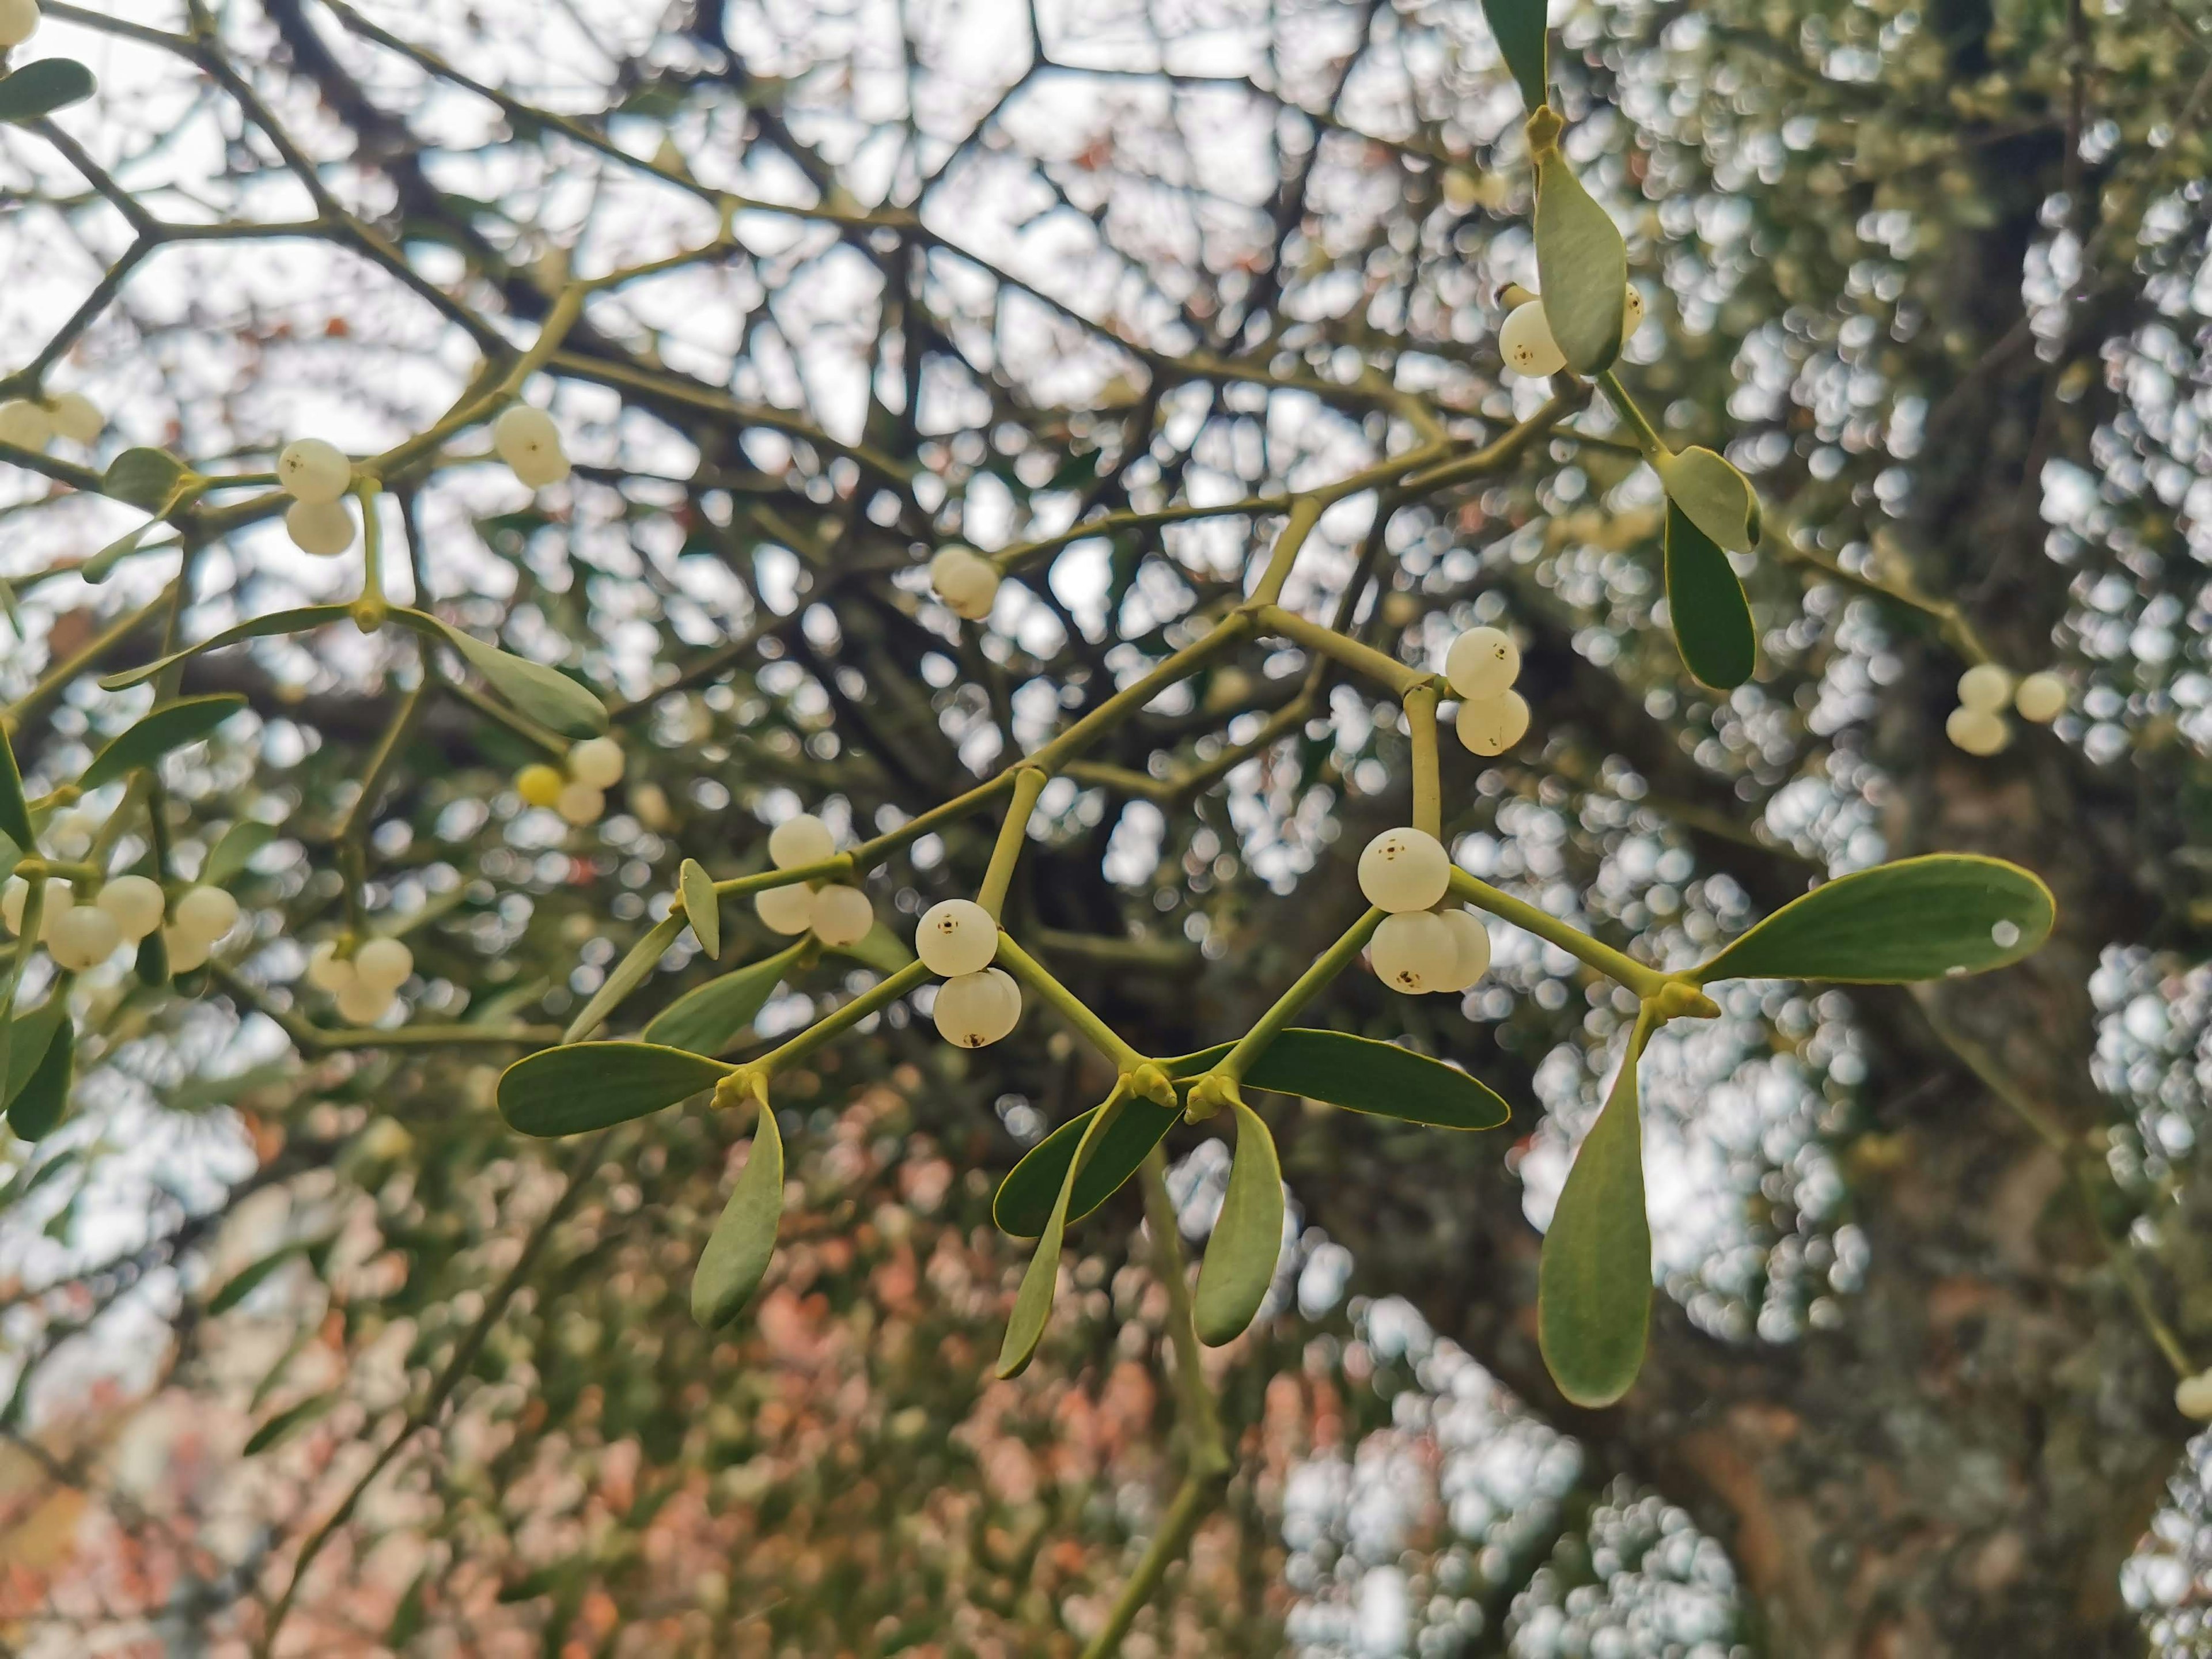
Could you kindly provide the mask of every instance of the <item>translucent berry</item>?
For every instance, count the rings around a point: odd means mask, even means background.
[[[164,920],[165,901],[160,884],[148,878],[131,873],[110,880],[103,885],[94,902],[116,921],[122,939],[135,943],[157,929]]]
[[[1474,699],[1493,696],[1511,688],[1521,668],[1521,653],[1510,636],[1500,629],[1482,625],[1462,633],[1453,642],[1447,653],[1444,673],[1454,692],[1462,698]]]
[[[1451,871],[1450,858],[1436,837],[1410,826],[1387,830],[1373,838],[1359,857],[1358,873],[1360,889],[1371,905],[1395,913],[1428,910],[1445,896]]]
[[[1963,706],[1954,710],[1947,720],[1946,732],[1952,743],[1965,752],[1978,757],[1994,756],[2008,745],[2010,733],[2008,726],[1999,714],[1983,709]]]
[[[1022,1005],[1018,988],[1004,970],[991,968],[946,980],[938,988],[933,1014],[941,1035],[956,1046],[974,1049],[1000,1041],[1012,1030],[1019,1018]]]
[[[492,435],[495,450],[523,484],[534,489],[556,483],[569,477],[571,469],[557,425],[545,411],[526,404],[517,404],[504,411],[493,424]]]
[[[400,939],[380,937],[362,945],[353,957],[354,977],[360,982],[393,991],[414,971],[411,951]]]
[[[811,926],[814,893],[805,883],[795,883],[763,890],[755,896],[755,907],[761,921],[772,931],[780,934],[794,935],[807,932]]]
[[[2212,1370],[2183,1378],[2176,1386],[2173,1397],[2176,1408],[2182,1415],[2198,1421],[2212,1420]]]
[[[657,833],[664,833],[674,826],[675,817],[666,793],[659,785],[648,781],[632,786],[629,794],[629,803],[633,812],[646,828]]]
[[[370,1025],[380,1021],[396,1000],[394,988],[387,985],[370,983],[357,975],[353,981],[336,993],[336,1006],[340,1017],[356,1025]]]
[[[31,400],[17,398],[0,402],[0,441],[24,449],[43,452],[53,434],[52,421],[48,410]]]
[[[277,458],[276,472],[280,485],[301,503],[326,504],[337,501],[345,494],[352,481],[352,465],[337,447],[319,439],[300,439],[287,445]]]
[[[283,516],[286,531],[296,547],[311,555],[327,557],[340,556],[352,548],[357,534],[354,519],[343,498],[319,504],[296,501]]]
[[[106,422],[97,405],[82,393],[66,392],[50,399],[48,405],[52,428],[58,435],[80,445],[90,446],[97,441]],[[0,10],[5,10],[5,0],[0,0]]]
[[[336,942],[327,940],[318,944],[310,953],[305,974],[307,983],[315,989],[335,994],[353,983],[356,975],[353,961],[338,955]]]
[[[1639,328],[1646,315],[1645,303],[1639,289],[1632,283],[1626,287],[1622,339],[1625,343]]]
[[[1540,301],[1530,301],[1516,307],[1507,318],[1498,334],[1499,349],[1509,370],[1525,378],[1546,379],[1565,368],[1565,358],[1554,339]]]
[[[1378,977],[1395,989],[1412,994],[1447,988],[1459,962],[1459,944],[1440,915],[1424,909],[1389,915],[1377,927],[1370,944],[1370,961]]]
[[[40,934],[40,942],[51,945],[61,920],[74,906],[73,885],[66,879],[48,879],[45,887]],[[21,911],[27,898],[27,890],[18,890],[9,919],[11,930],[21,932]]]
[[[921,916],[915,936],[916,955],[931,972],[948,979],[981,971],[994,962],[999,944],[998,924],[980,904],[967,899],[950,899],[933,905]]]
[[[0,0],[0,50],[11,49],[25,43],[37,29],[40,18],[40,12],[36,0]]]
[[[1441,912],[1441,918],[1453,937],[1457,954],[1456,967],[1446,983],[1437,988],[1455,993],[1467,990],[1478,981],[1489,969],[1492,951],[1486,929],[1480,919],[1467,910],[1455,908]]]
[[[1489,697],[1468,699],[1460,705],[1455,728],[1463,746],[1478,756],[1494,757],[1516,745],[1527,732],[1531,717],[1527,703],[1518,692],[1508,690]]]
[[[1966,708],[1994,714],[2002,713],[2012,697],[2014,679],[2001,665],[1984,663],[1971,667],[1960,677],[1957,690],[1960,704]]]
[[[831,831],[823,821],[811,814],[801,814],[781,822],[771,830],[767,848],[772,863],[779,869],[798,868],[822,862],[836,855],[836,843]]]
[[[559,769],[542,763],[526,766],[517,774],[514,781],[516,790],[526,804],[533,807],[550,809],[556,805],[567,781]]]
[[[945,605],[963,619],[979,621],[989,617],[1002,578],[996,567],[970,548],[956,544],[945,547],[933,557],[929,569],[933,587]]]
[[[187,890],[178,900],[173,913],[175,929],[186,937],[199,939],[211,945],[228,933],[238,921],[240,909],[235,898],[221,888],[198,884]]]
[[[603,791],[612,788],[623,777],[626,758],[619,742],[610,737],[594,737],[575,744],[568,753],[567,762],[569,775],[576,781]]]
[[[2048,724],[2056,720],[2068,705],[2069,695],[2066,682],[2054,672],[2044,671],[2028,675],[2021,680],[2016,690],[2014,705],[2021,718],[2036,724]]]
[[[572,780],[562,784],[555,801],[555,810],[562,819],[572,826],[586,827],[597,823],[605,812],[605,802],[604,792],[586,783]]]
[[[857,944],[874,926],[873,908],[865,891],[858,887],[835,883],[815,892],[810,915],[811,930],[827,945],[842,946]]]
[[[95,904],[75,905],[61,915],[48,942],[48,949],[58,966],[77,972],[97,965],[110,957],[122,940],[122,934],[114,917]]]

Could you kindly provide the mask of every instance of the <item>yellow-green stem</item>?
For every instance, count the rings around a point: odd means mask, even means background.
[[[1432,684],[1425,684],[1406,693],[1404,708],[1408,725],[1411,751],[1411,805],[1413,827],[1433,837],[1441,838],[1441,786],[1437,724],[1437,690]]]
[[[1125,1075],[1144,1063],[1147,1058],[1119,1036],[1106,1023],[1003,931],[1000,934],[997,959],[1062,1015]]]
[[[999,918],[1026,838],[1028,820],[1048,779],[1044,770],[1029,765],[1016,773],[1012,793],[975,901],[995,921]]]
[[[1212,1069],[1212,1073],[1241,1083],[1248,1069],[1299,1010],[1356,958],[1382,920],[1386,913],[1371,906],[1348,930],[1310,965]]]
[[[1449,890],[1452,895],[1559,946],[1594,969],[1623,984],[1641,998],[1657,996],[1669,976],[1638,962],[1528,903],[1504,893],[1462,870],[1453,870]]]

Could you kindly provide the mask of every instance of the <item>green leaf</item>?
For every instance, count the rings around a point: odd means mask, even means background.
[[[1894,862],[1830,880],[1758,923],[1695,973],[1701,984],[1729,978],[1776,978],[1853,983],[1902,983],[1984,971],[2018,962],[2042,945],[2056,919],[2053,896],[2036,875],[2005,861],[1974,854],[1936,854]]]
[[[763,1100],[759,1106],[750,1152],[696,1268],[691,1288],[691,1309],[695,1321],[707,1330],[717,1329],[734,1318],[757,1290],[771,1260],[780,1223],[784,1195],[784,1152],[773,1109]]]
[[[0,1108],[12,1104],[27,1085],[45,1057],[53,1036],[66,1018],[66,998],[51,994],[46,1001],[15,1018],[6,1055],[6,1097]]]
[[[277,1414],[253,1433],[246,1443],[243,1455],[252,1457],[275,1446],[289,1436],[326,1414],[342,1397],[335,1389],[300,1402]]]
[[[119,690],[144,682],[171,665],[232,644],[255,638],[305,632],[348,617],[351,612],[347,605],[331,605],[303,607],[272,613],[227,629],[192,646],[137,667],[103,678],[99,683],[105,690]]]
[[[878,920],[861,939],[849,945],[830,947],[834,952],[856,961],[886,975],[900,971],[915,961],[914,953],[900,937]]]
[[[140,982],[149,987],[159,987],[167,983],[169,977],[168,960],[161,928],[157,928],[141,939],[134,957],[134,969]]]
[[[66,1111],[73,1078],[74,1025],[64,1018],[58,1022],[35,1071],[11,1102],[8,1113],[9,1127],[25,1141],[37,1141],[58,1125]]]
[[[1553,338],[1576,373],[1593,376],[1610,366],[1619,353],[1626,319],[1626,272],[1625,243],[1609,214],[1589,194],[1559,149],[1552,146],[1539,156],[1534,232],[1542,302]]]
[[[1019,1374],[1030,1364],[1047,1323],[1055,1294],[1057,1274],[1075,1176],[1086,1162],[1087,1149],[1103,1127],[1109,1127],[1128,1102],[1118,1087],[1115,1095],[1091,1114],[1075,1149],[1067,1176],[1061,1182],[1055,1200],[1020,1285],[997,1364],[997,1375],[1003,1379]]]
[[[1546,0],[1483,0],[1483,11],[1499,48],[1531,111],[1546,101],[1547,92],[1547,38]]]
[[[1265,1123],[1247,1105],[1233,1102],[1237,1126],[1234,1156],[1224,1201],[1206,1247],[1195,1291],[1194,1309],[1196,1334],[1209,1346],[1224,1345],[1249,1328],[1275,1275],[1281,1249],[1285,1206],[1278,1154]]]
[[[81,565],[76,571],[80,580],[90,585],[97,585],[106,580],[118,563],[138,550],[149,535],[163,526],[163,520],[156,518],[149,520],[104,547]]]
[[[106,467],[100,489],[105,495],[157,515],[167,509],[192,473],[184,463],[164,450],[149,447],[135,447],[125,450]]]
[[[252,1291],[289,1261],[304,1254],[305,1245],[295,1243],[283,1246],[240,1270],[217,1291],[209,1303],[206,1310],[211,1316],[222,1315],[242,1302]]]
[[[719,903],[712,878],[697,861],[686,858],[679,869],[679,890],[684,912],[706,957],[711,961],[719,957],[721,942]]]
[[[993,1217],[1000,1229],[1012,1237],[1039,1237],[1049,1221],[1054,1201],[1085,1134],[1100,1109],[1095,1107],[1067,1121],[1024,1155],[1003,1180],[994,1199]],[[1179,1110],[1132,1096],[1099,1136],[1076,1182],[1070,1202],[1068,1220],[1078,1220],[1092,1212],[1136,1173],[1144,1158],[1180,1119]]]
[[[574,1044],[592,1035],[615,1009],[653,969],[686,924],[685,915],[678,908],[650,929],[628,953],[563,1033],[562,1042]]]
[[[205,859],[198,879],[204,884],[225,885],[245,871],[253,857],[278,836],[276,828],[255,819],[241,819],[232,823],[215,844]]]
[[[243,694],[228,693],[184,699],[155,708],[110,742],[97,755],[77,781],[80,789],[88,793],[138,769],[153,766],[167,754],[210,736],[222,723],[246,705]]]
[[[93,74],[84,64],[64,57],[37,59],[0,79],[0,122],[21,123],[41,118],[91,97],[98,87]]]
[[[507,653],[423,612],[403,607],[393,610],[395,618],[424,634],[444,639],[480,673],[488,684],[521,714],[564,736],[580,738],[605,733],[611,722],[605,708],[586,687],[558,670]]]
[[[1719,547],[1733,552],[1749,553],[1754,549],[1761,531],[1758,497],[1745,476],[1721,455],[1700,446],[1662,457],[1655,463],[1671,502]]]
[[[1638,1024],[1607,1100],[1578,1152],[1540,1248],[1538,1335],[1546,1365],[1566,1399],[1586,1408],[1608,1406],[1626,1394],[1640,1369],[1645,1349],[1652,1293],[1650,1236],[1645,1204],[1637,1072],[1646,1029]]]
[[[1670,500],[1667,514],[1664,564],[1669,617],[1684,663],[1696,679],[1715,689],[1729,690],[1749,680],[1756,665],[1756,634],[1747,596],[1723,550]]]
[[[1297,1095],[1367,1114],[1451,1129],[1481,1130],[1499,1127],[1510,1119],[1510,1107],[1494,1091],[1462,1070],[1395,1044],[1337,1031],[1295,1028],[1280,1032],[1250,1066],[1243,1082],[1249,1086]],[[1164,1062],[1178,1081],[1200,1075],[1219,1062],[1232,1044]]]
[[[780,952],[705,982],[678,998],[647,1025],[641,1036],[647,1042],[712,1057],[730,1048],[747,1028],[807,947],[803,940]]]
[[[0,725],[0,834],[14,844],[20,857],[35,852],[35,840],[21,775],[4,725]]]
[[[633,1120],[678,1103],[714,1085],[734,1067],[683,1050],[641,1042],[613,1042],[564,1045],[544,1050],[513,1063],[500,1078],[497,1106],[507,1123],[521,1133],[543,1137],[568,1135]]]

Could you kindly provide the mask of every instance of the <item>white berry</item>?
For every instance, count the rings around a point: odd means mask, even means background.
[[[971,549],[957,544],[944,547],[931,562],[930,574],[933,586],[941,600],[957,615],[967,620],[980,621],[990,615],[1001,580],[997,568]]]
[[[1429,910],[1445,896],[1451,872],[1450,860],[1443,845],[1432,836],[1410,826],[1387,830],[1373,837],[1360,856],[1357,871],[1361,890],[1371,904],[1392,913]]]
[[[841,946],[853,945],[866,936],[874,925],[872,907],[865,891],[857,887],[840,884],[825,886],[814,895],[809,919],[811,930],[826,945]]]
[[[1452,931],[1439,915],[1425,909],[1395,914],[1385,918],[1375,933],[1370,945],[1370,961],[1378,977],[1399,991],[1414,994],[1445,988],[1457,969],[1460,949]]]
[[[779,869],[798,868],[823,862],[835,855],[836,845],[832,833],[824,821],[811,814],[799,814],[776,825],[770,832],[768,847],[770,861]]]
[[[204,965],[210,955],[213,941],[188,936],[173,925],[163,929],[161,933],[169,969],[173,974],[190,971]]]
[[[336,1005],[341,1017],[356,1025],[372,1025],[381,1019],[395,1001],[394,989],[391,986],[372,983],[357,975],[353,981],[336,994]]]
[[[52,420],[47,410],[35,402],[18,398],[0,402],[0,442],[33,451],[44,451],[53,434]]]
[[[2010,732],[2002,716],[1984,709],[1962,707],[1954,709],[1947,720],[1946,732],[1952,742],[1963,751],[1978,757],[1994,756],[2008,745]]]
[[[1461,634],[1453,642],[1447,653],[1444,673],[1454,692],[1462,698],[1473,699],[1493,696],[1511,688],[1521,668],[1521,655],[1510,635],[1495,627],[1480,626]]]
[[[980,904],[967,899],[949,899],[932,906],[921,917],[915,935],[915,953],[930,972],[948,979],[981,971],[993,963],[999,945],[998,924]]]
[[[26,42],[37,29],[40,18],[40,12],[36,0],[0,0],[0,49],[11,49]]]
[[[362,945],[352,959],[356,980],[364,984],[376,986],[388,991],[396,989],[414,971],[411,951],[398,939],[378,938]]]
[[[557,426],[545,411],[526,404],[518,404],[504,411],[493,424],[492,435],[495,450],[524,484],[534,489],[565,480],[571,470]]]
[[[335,446],[319,439],[300,439],[287,445],[277,458],[276,472],[280,485],[301,503],[326,504],[337,501],[347,490],[352,480],[352,464]]]
[[[594,737],[575,744],[568,753],[567,763],[569,775],[578,781],[602,791],[612,788],[623,777],[626,757],[619,742],[610,737]]]
[[[1455,993],[1470,988],[1488,969],[1492,954],[1490,939],[1482,921],[1472,913],[1459,908],[1443,911],[1441,919],[1453,937],[1456,951],[1456,967],[1445,983],[1437,988]]]
[[[1460,705],[1455,726],[1461,743],[1472,753],[1486,757],[1498,756],[1516,744],[1528,732],[1531,716],[1525,700],[1516,691],[1508,690],[1489,697],[1467,700]]]
[[[1022,1006],[1018,988],[1004,970],[990,968],[947,980],[938,988],[933,1015],[941,1035],[956,1046],[972,1049],[998,1042],[1012,1031],[1019,1018]]]
[[[59,917],[47,948],[58,965],[66,969],[81,970],[95,966],[107,958],[122,941],[122,934],[114,917],[95,904],[75,905]]]
[[[342,991],[354,982],[356,975],[354,963],[338,955],[336,942],[326,940],[317,945],[310,954],[305,975],[307,983],[318,990],[334,994]]]
[[[2034,724],[2049,724],[2065,710],[2070,696],[2066,682],[2054,672],[2042,671],[2023,678],[2015,692],[2015,708],[2022,718]]]
[[[605,792],[585,782],[573,780],[563,784],[555,802],[555,810],[562,819],[572,826],[586,827],[598,822],[604,813],[605,805]]]
[[[40,933],[40,942],[51,945],[61,921],[75,905],[72,884],[65,879],[48,879],[45,887]],[[28,896],[26,890],[16,894],[9,920],[11,930],[21,933],[21,911]]]
[[[323,502],[296,501],[285,513],[284,526],[290,538],[301,550],[318,556],[331,557],[346,553],[355,543],[356,530],[353,516],[343,499]]]
[[[2181,1414],[2196,1420],[2212,1420],[2212,1370],[2183,1378],[2176,1386],[2173,1397],[2176,1408]]]
[[[814,893],[805,883],[793,883],[763,890],[755,896],[755,907],[761,921],[772,931],[780,934],[794,935],[807,932],[811,926]]]
[[[1530,301],[1514,309],[1498,331],[1499,349],[1506,365],[1513,373],[1526,378],[1546,379],[1565,368],[1565,357],[1555,342],[1540,301]]]
[[[187,890],[178,900],[173,914],[176,930],[186,937],[201,940],[211,945],[228,933],[239,920],[240,908],[234,897],[221,888],[198,884]]]
[[[1961,677],[1957,687],[1960,703],[1968,709],[1993,714],[2001,714],[2012,696],[2013,677],[1999,665],[1985,663],[1969,668]]]
[[[146,877],[132,874],[116,878],[105,884],[94,901],[98,907],[116,920],[122,939],[135,943],[161,926],[166,902],[160,884]]]
[[[106,422],[97,405],[82,393],[65,392],[51,398],[48,406],[52,425],[56,434],[77,444],[89,446],[97,441]],[[4,9],[4,0],[0,0],[0,9]]]

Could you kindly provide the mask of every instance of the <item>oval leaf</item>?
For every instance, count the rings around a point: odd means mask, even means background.
[[[1937,854],[1893,862],[1829,881],[1766,917],[1696,972],[1701,984],[1729,978],[1777,978],[1852,983],[1903,983],[1984,971],[2016,963],[2044,943],[2056,916],[2051,892],[2034,874],[2005,861],[1973,854]]]
[[[13,843],[19,855],[28,855],[35,851],[35,840],[21,775],[4,725],[0,725],[0,834]]]
[[[297,1243],[286,1245],[243,1268],[222,1286],[208,1304],[207,1311],[211,1316],[225,1313],[242,1302],[252,1291],[293,1259],[305,1254],[305,1245]]]
[[[228,693],[181,700],[155,708],[105,746],[78,780],[78,787],[88,793],[137,769],[155,764],[168,753],[208,737],[226,720],[246,705],[243,694]]]
[[[142,447],[126,449],[110,464],[102,477],[101,492],[108,495],[157,515],[168,507],[191,473],[183,462],[162,449]]]
[[[1546,101],[1547,92],[1547,9],[1546,0],[1483,0],[1483,11],[1506,64],[1531,110]]]
[[[1749,680],[1756,665],[1756,633],[1747,599],[1725,552],[1669,500],[1665,535],[1664,571],[1670,621],[1685,665],[1699,682],[1718,690],[1730,690]]]
[[[349,606],[333,605],[302,607],[274,613],[234,626],[191,647],[132,669],[103,678],[99,683],[105,690],[118,690],[143,683],[171,665],[226,646],[254,638],[304,632],[349,617]]]
[[[565,1045],[544,1050],[513,1063],[501,1077],[496,1097],[501,1117],[518,1132],[544,1137],[567,1135],[633,1120],[678,1103],[715,1085],[733,1068],[683,1050],[641,1042],[603,1042]]]
[[[148,536],[162,526],[164,521],[157,518],[149,520],[104,547],[78,568],[77,575],[86,584],[97,585],[105,581],[120,561],[139,550]],[[175,546],[174,543],[164,543],[162,546]]]
[[[1607,1407],[1622,1396],[1636,1379],[1645,1350],[1653,1287],[1650,1230],[1645,1203],[1636,1073],[1644,1031],[1638,1026],[1610,1096],[1577,1153],[1541,1246],[1539,1285],[1539,1343],[1547,1368],[1566,1399],[1585,1407]]]
[[[245,871],[253,857],[278,836],[276,828],[258,820],[242,819],[231,824],[212,848],[204,863],[198,880],[210,885],[225,885]]]
[[[623,958],[564,1032],[562,1042],[574,1044],[591,1036],[653,968],[686,925],[686,916],[678,909],[655,925]]]
[[[1194,1323],[1199,1338],[1209,1346],[1224,1345],[1249,1328],[1274,1277],[1281,1250],[1285,1204],[1277,1152],[1266,1125],[1248,1106],[1234,1102],[1237,1127],[1234,1157],[1224,1200],[1206,1248],[1194,1298]]]
[[[1542,302],[1553,338],[1576,373],[1591,376],[1609,367],[1619,353],[1626,319],[1626,274],[1625,243],[1609,214],[1588,193],[1563,155],[1553,146],[1540,155],[1534,228]]]
[[[26,1141],[37,1141],[58,1126],[65,1114],[73,1079],[74,1025],[67,1018],[58,1020],[37,1066],[9,1105],[7,1121],[13,1132]]]
[[[6,1054],[6,1105],[11,1105],[28,1084],[45,1057],[52,1040],[65,1018],[66,1001],[63,996],[51,994],[44,1003],[18,1016],[13,1023]]]
[[[1510,1107],[1495,1091],[1458,1068],[1391,1043],[1337,1031],[1295,1028],[1279,1033],[1251,1065],[1243,1082],[1249,1086],[1297,1095],[1352,1110],[1436,1127],[1463,1130],[1494,1129],[1510,1121]],[[1164,1063],[1177,1079],[1194,1078],[1213,1067],[1232,1046],[1227,1044]]]
[[[762,1102],[750,1155],[695,1270],[691,1290],[691,1309],[695,1321],[707,1329],[716,1329],[733,1319],[757,1289],[772,1258],[783,1204],[785,1156],[772,1107]]]
[[[1656,464],[1670,501],[1718,546],[1729,551],[1747,553],[1753,551],[1759,534],[1757,495],[1742,473],[1718,453],[1701,447],[1692,447],[1660,459]]]
[[[1014,1376],[1027,1367],[1042,1335],[1055,1295],[1058,1267],[1075,1179],[1087,1163],[1090,1146],[1116,1122],[1127,1101],[1119,1091],[1091,1115],[1077,1145],[1067,1176],[1062,1180],[1052,1209],[1018,1289],[996,1367],[1000,1378]]]
[[[1143,1160],[1180,1118],[1180,1112],[1138,1096],[1127,1098],[1115,1121],[1102,1132],[1074,1185],[1067,1218],[1072,1223],[1092,1212],[1136,1173]],[[1043,1233],[1068,1169],[1098,1108],[1093,1108],[1067,1121],[1024,1155],[1002,1182],[994,1199],[993,1217],[1000,1229],[1013,1237],[1035,1237]]]
[[[22,123],[40,118],[93,96],[97,84],[93,74],[84,64],[66,58],[52,58],[29,63],[0,80],[0,122]]]
[[[252,1456],[270,1449],[293,1433],[329,1413],[342,1396],[335,1390],[298,1403],[272,1418],[248,1438],[243,1449],[244,1455]]]
[[[579,738],[605,733],[611,721],[605,708],[586,687],[554,668],[512,654],[419,611],[399,608],[392,615],[420,631],[443,638],[479,672],[488,684],[521,714],[564,736]]]
[[[641,1036],[647,1042],[712,1057],[724,1052],[742,1035],[806,948],[804,940],[781,952],[709,981],[679,997],[646,1026]]]
[[[679,890],[687,919],[707,957],[711,961],[720,957],[720,946],[719,902],[711,878],[696,860],[685,859],[679,869]]]

